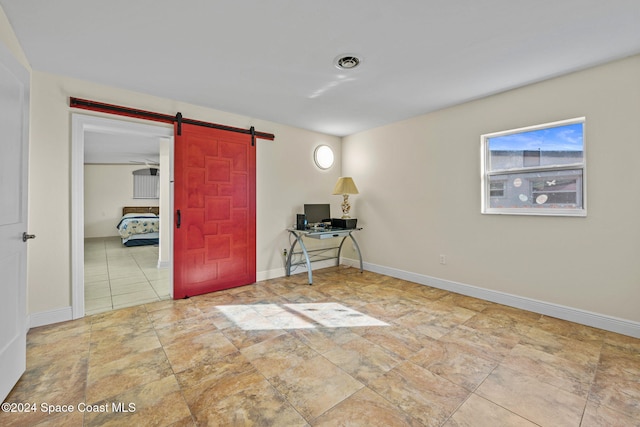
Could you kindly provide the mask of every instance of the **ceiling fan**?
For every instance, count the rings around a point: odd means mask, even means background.
[[[145,159],[145,161],[140,161],[132,160],[128,161],[133,164],[136,164],[145,165],[149,170],[150,175],[155,176],[158,174],[159,168],[158,170],[159,163],[153,160],[149,159]]]
[[[145,159],[145,161],[130,160],[129,162],[133,164],[136,164],[145,165],[148,167],[154,167],[159,166],[159,162],[156,161],[151,159]]]

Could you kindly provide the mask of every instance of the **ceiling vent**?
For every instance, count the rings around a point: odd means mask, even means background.
[[[357,67],[361,62],[360,58],[354,55],[339,55],[335,60],[335,64],[337,68],[345,70],[349,70]]]

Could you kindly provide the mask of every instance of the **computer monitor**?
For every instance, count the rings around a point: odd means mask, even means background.
[[[331,216],[330,213],[330,204],[304,204],[304,211],[308,224],[311,225],[323,222],[325,220],[330,220]]]

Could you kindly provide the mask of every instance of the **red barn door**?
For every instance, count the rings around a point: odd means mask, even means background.
[[[182,123],[180,135],[175,131],[174,198],[175,219],[174,230],[174,299],[255,283],[256,276],[256,154],[249,135]]]

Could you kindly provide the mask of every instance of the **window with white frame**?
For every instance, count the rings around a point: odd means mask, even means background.
[[[159,170],[156,168],[148,168],[146,169],[141,169],[133,171],[133,199],[159,199]]]
[[[585,189],[585,148],[584,133],[585,117],[482,135],[482,213],[493,214],[565,215],[572,216],[586,216]]]

